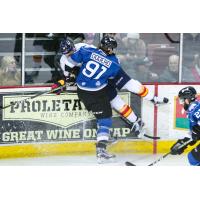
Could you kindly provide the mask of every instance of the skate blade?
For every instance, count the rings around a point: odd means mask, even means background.
[[[112,163],[116,162],[116,158],[115,160],[116,156],[114,154],[113,157],[109,158],[97,158],[97,163],[100,164]]]

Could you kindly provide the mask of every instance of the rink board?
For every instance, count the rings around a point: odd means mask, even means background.
[[[34,144],[36,145],[30,144],[23,145],[1,146],[0,148],[0,158],[27,157],[39,156],[58,155],[78,155],[91,154],[95,154],[95,142],[68,142],[70,143],[54,144]],[[152,142],[134,141],[120,141],[115,144],[109,146],[108,149],[110,152],[123,153],[148,153],[153,151],[153,147]]]
[[[29,101],[32,103],[34,110],[36,105],[43,105],[40,110],[51,108],[50,102],[57,102],[61,99],[66,100],[72,100],[73,104],[64,104],[70,107],[64,107],[64,105],[58,105],[63,109],[71,109],[71,112],[54,112],[55,115],[51,115],[52,111],[48,116],[39,112],[39,108],[34,112],[22,111],[28,107],[15,107],[2,111],[1,132],[0,158],[22,157],[56,155],[66,155],[95,154],[95,141],[96,137],[94,120],[88,115],[89,121],[82,123],[80,118],[80,124],[76,123],[78,115],[75,117],[68,115],[67,127],[63,126],[67,123],[62,119],[68,114],[79,114],[72,109],[79,107],[79,103],[73,94],[59,96],[49,95],[38,97],[33,101]],[[177,97],[178,91],[187,85],[158,85],[157,93],[161,96],[168,96],[170,103],[159,107],[156,109],[152,103],[143,99],[142,104],[133,96],[132,98],[127,92],[121,93],[121,94],[125,101],[132,106],[139,116],[141,114],[145,124],[148,135],[160,136],[163,139],[159,141],[143,141],[138,139],[127,131],[129,129],[126,123],[123,122],[116,113],[113,113],[113,122],[114,127],[112,132],[119,138],[119,142],[109,147],[109,151],[119,153],[143,153],[152,154],[169,152],[170,148],[176,141],[178,139],[186,136],[188,131],[185,114],[178,104]],[[36,88],[32,88],[1,89],[3,106],[7,105],[16,98],[17,100],[23,98],[29,97],[30,90],[33,93],[38,91],[46,91],[48,87]],[[148,89],[153,91],[156,87],[153,85],[147,85]],[[85,111],[82,109],[83,117],[85,121]],[[194,85],[197,90],[200,90],[200,86]],[[64,132],[65,129],[72,130],[72,132]],[[61,135],[57,134],[59,130],[63,131]],[[57,109],[56,104],[52,104],[54,109]],[[194,147],[189,147],[186,152],[187,152]],[[11,130],[12,127],[16,128],[15,130]],[[61,116],[60,113],[65,115]],[[10,123],[12,126],[8,126]]]
[[[86,155],[95,154],[95,142],[71,142],[73,143],[53,144],[37,144],[33,145],[33,144],[6,146],[1,146],[0,149],[0,159],[7,158],[33,157],[45,156],[56,155]],[[118,141],[117,143],[112,145],[108,147],[109,152],[116,153],[120,153],[128,154],[126,153],[135,154],[153,154],[153,142],[151,141]],[[168,153],[170,148],[175,142],[176,141],[159,141],[156,145],[157,149],[157,153]],[[194,148],[195,146],[191,147],[189,147],[185,153],[186,153],[192,149],[190,148]]]
[[[8,105],[12,105],[6,109],[3,109],[0,113],[1,117],[0,126],[0,158],[37,156],[70,154],[76,154],[95,153],[96,129],[96,121],[93,115],[89,112],[86,109],[74,91],[69,91],[60,95],[50,94],[45,94],[37,96],[37,98],[31,98],[40,91],[46,91],[50,88],[45,87],[41,88],[31,88],[0,89],[0,103],[3,107]],[[137,151],[139,144],[133,145],[131,141],[138,138],[135,134],[130,132],[130,126],[120,118],[119,114],[113,111],[113,126],[110,131],[112,136],[116,137],[120,140],[126,140],[126,142],[120,142],[109,149],[117,152],[124,151]],[[141,101],[139,97],[132,95],[128,92],[121,92],[119,94],[124,101],[133,107],[138,116],[141,116]],[[152,146],[146,147],[145,150],[152,151]],[[14,103],[19,101],[21,103]]]

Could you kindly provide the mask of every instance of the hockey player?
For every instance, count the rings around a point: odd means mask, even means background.
[[[164,103],[163,99],[159,102],[157,97],[156,97],[151,93],[149,93],[147,88],[137,81],[132,79],[120,68],[118,73],[116,77],[111,81],[107,87],[109,91],[108,92],[112,107],[116,110],[125,118],[131,123],[132,123],[132,128],[136,133],[140,134],[140,131],[143,125],[143,123],[140,118],[137,117],[134,113],[132,109],[127,105],[122,100],[117,94],[116,87],[119,89],[129,89],[129,91],[133,92],[143,97],[145,97],[149,100],[151,100],[155,103]],[[74,46],[72,41],[66,40],[61,43],[61,50],[64,55],[61,58],[60,64],[64,72],[66,77],[68,77],[70,70],[70,72],[74,69],[73,66],[69,60],[69,56],[73,53],[75,49],[78,50],[81,46],[85,46],[86,50],[89,47],[84,44],[77,44]],[[106,49],[109,44],[109,38],[105,37],[101,42],[101,44],[100,48],[104,50],[106,53],[107,49]],[[114,56],[113,52],[111,51],[112,52],[107,52],[107,56]],[[87,69],[91,72],[93,70],[90,68]],[[117,59],[116,62],[119,64]],[[164,99],[165,101],[168,99]]]
[[[199,139],[200,141],[200,103],[197,99],[197,93],[194,87],[189,86],[180,90],[178,95],[180,103],[182,104],[184,109],[187,113],[187,116],[189,120],[189,127],[192,140],[190,143],[190,137],[186,137],[182,139],[179,139],[171,148],[171,154],[174,155],[179,155],[183,153],[186,148],[187,148],[189,144],[191,146],[195,144]],[[195,148],[189,152],[188,156],[188,160],[191,165],[200,166],[200,144]],[[186,145],[183,144],[186,143]]]
[[[136,133],[137,137],[142,137],[141,131],[142,127],[144,124],[140,118],[136,116],[131,107],[124,102],[117,93],[116,87],[118,90],[125,89],[144,98],[145,99],[149,100],[156,104],[163,103],[167,103],[169,99],[165,98],[159,98],[152,93],[147,90],[149,89],[142,85],[139,81],[132,79],[124,72],[122,68],[120,68],[117,75],[114,79],[110,79],[109,82],[107,89],[108,87],[108,93],[111,104],[111,107],[119,113],[122,117],[124,119],[131,125],[131,130]],[[62,41],[60,47],[61,47],[61,51],[63,55],[60,60],[60,65],[64,73],[65,77],[69,80],[69,72],[72,72],[72,68],[68,67],[72,64],[68,61],[69,56],[76,50],[80,49],[83,46],[91,47],[96,48],[96,47],[92,45],[88,45],[84,43],[79,43],[74,45],[73,42],[67,39],[67,40]],[[73,69],[75,74],[77,75],[78,71],[81,68],[77,67],[75,70]]]
[[[77,87],[77,92],[78,96],[84,104],[87,110],[92,112],[97,120],[97,138],[96,153],[98,162],[102,162],[102,160],[107,159],[113,158],[115,156],[108,153],[106,150],[110,134],[109,130],[112,125],[112,111],[109,99],[107,93],[107,87],[109,78],[115,77],[120,68],[120,66],[116,57],[113,53],[113,49],[117,47],[117,44],[114,38],[105,37],[101,41],[109,41],[105,44],[108,46],[103,45],[102,48],[98,48],[88,47],[83,46],[74,52],[73,49],[73,44],[72,47],[72,54],[68,58],[68,65],[64,67],[66,71],[70,71],[74,68],[80,63],[82,63],[78,75],[76,79]],[[100,43],[104,45],[104,42]]]

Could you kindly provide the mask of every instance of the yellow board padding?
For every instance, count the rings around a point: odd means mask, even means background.
[[[168,153],[173,144],[175,144],[177,140],[173,141],[168,141],[164,140],[166,141],[158,141],[157,144],[157,153]],[[195,145],[191,146],[189,144],[188,148],[183,152],[186,153],[187,153],[197,146],[199,143],[198,141]]]
[[[87,154],[85,155],[94,154],[95,156],[95,142],[67,142],[69,143],[49,144],[26,144],[22,145],[4,146],[0,146],[0,159],[7,158],[33,157],[57,155],[82,155]],[[139,153],[152,154],[153,152],[153,141],[146,141],[138,140],[130,141],[126,140],[128,141],[119,141],[115,144],[108,146],[108,151],[114,153]],[[158,141],[157,144],[157,153],[167,153],[170,151],[170,147],[177,141]],[[193,146],[188,148],[185,152],[186,153],[196,146],[196,145]]]
[[[96,148],[95,147],[95,142],[67,142],[69,143],[51,144],[26,144],[22,145],[6,146],[0,146],[0,159],[3,158],[10,158],[31,157],[43,156],[58,155],[74,155],[93,154],[95,155]],[[137,141],[118,141],[117,143],[112,145],[108,146],[108,150],[111,152],[122,153],[152,153],[153,151],[153,143],[151,142]]]

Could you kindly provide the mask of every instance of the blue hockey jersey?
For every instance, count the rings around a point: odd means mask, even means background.
[[[187,116],[189,120],[189,125],[191,131],[193,129],[191,128],[195,125],[199,125],[200,127],[200,103],[199,101],[195,101],[191,103],[187,111]]]
[[[118,60],[114,54],[112,55],[106,55],[102,50],[95,48],[89,47],[85,47],[83,46],[77,51],[71,55],[71,59],[75,62],[78,63],[82,63],[79,74],[76,80],[78,87],[84,90],[95,91],[97,91],[105,87],[108,83],[108,79],[115,77],[120,68],[121,68]]]

